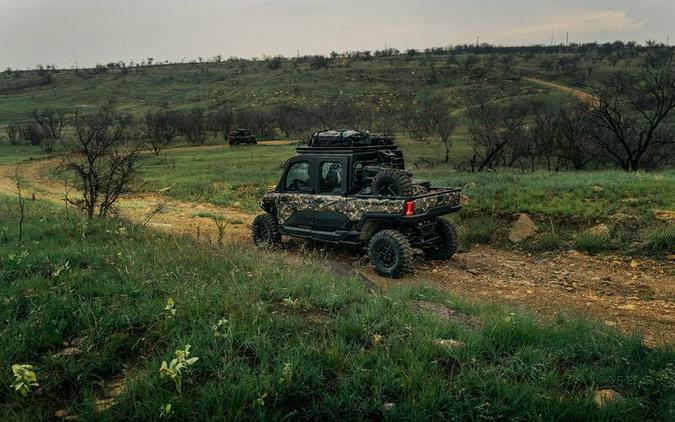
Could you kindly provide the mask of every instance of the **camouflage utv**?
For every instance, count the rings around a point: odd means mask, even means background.
[[[422,250],[430,259],[448,259],[457,251],[458,237],[456,226],[448,220],[440,217],[460,210],[460,188],[432,188],[428,182],[411,180],[411,174],[406,171],[402,154],[391,138],[373,136],[367,132],[349,131],[330,131],[313,134],[308,146],[297,148],[298,154],[287,161],[283,174],[276,188],[262,197],[261,208],[267,212],[256,217],[252,227],[253,242],[259,247],[269,247],[280,243],[283,235],[367,248],[371,263],[380,275],[397,278],[411,270],[414,250]]]
[[[249,130],[240,128],[235,130],[231,132],[227,135],[228,143],[230,146],[234,146],[244,144],[244,145],[253,144],[257,144],[256,138]]]

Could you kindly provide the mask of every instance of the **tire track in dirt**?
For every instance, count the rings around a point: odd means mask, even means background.
[[[597,320],[627,333],[638,331],[644,335],[647,345],[675,344],[675,263],[644,258],[633,260],[627,257],[615,256],[592,257],[572,251],[567,253],[531,255],[515,250],[506,250],[491,246],[473,246],[470,251],[459,253],[449,262],[418,260],[415,274],[396,280],[381,278],[373,272],[362,257],[354,253],[343,253],[341,248],[326,247],[327,253],[317,250],[315,256],[329,255],[358,270],[371,281],[383,288],[421,282],[429,284],[469,300],[505,302],[518,305],[536,312],[548,318],[553,318],[561,312],[577,313]],[[159,192],[124,196],[119,203],[120,215],[136,222],[144,222],[157,204],[163,204],[146,225],[153,229],[169,233],[194,236],[211,241],[218,239],[216,225],[210,219],[197,217],[198,213],[210,213],[222,215],[233,222],[226,227],[226,240],[250,245],[249,232],[254,215],[237,207],[220,207],[205,203],[184,202],[168,198]],[[50,171],[59,163],[57,159],[26,161],[18,169],[25,182],[24,195],[29,198],[34,194],[36,199],[63,203],[64,186],[50,177]],[[0,167],[0,192],[15,194],[14,166]],[[283,253],[292,259],[301,257],[293,241]]]

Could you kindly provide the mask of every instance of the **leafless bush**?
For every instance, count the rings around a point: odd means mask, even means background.
[[[197,145],[203,144],[207,136],[207,128],[203,110],[199,109],[194,109],[192,110],[180,112],[177,121],[178,132],[186,138],[191,143]]]
[[[50,109],[39,110],[35,109],[31,111],[31,116],[36,125],[40,128],[42,134],[45,138],[54,140],[62,138],[61,137],[62,130],[66,124],[66,118],[63,112],[58,110]]]
[[[675,73],[670,65],[655,69],[649,68],[644,70],[637,84],[618,87],[611,82],[606,81],[596,100],[585,102],[585,113],[592,123],[591,134],[597,145],[603,150],[622,168],[627,171],[636,171],[644,167],[646,163],[655,163],[666,160],[675,143],[672,126],[668,126],[667,118],[675,107]]]
[[[459,120],[450,114],[453,108],[452,104],[445,98],[440,95],[428,98],[416,107],[406,109],[402,114],[402,124],[413,140],[424,142],[431,140],[435,140],[441,143],[444,147],[445,154],[443,162],[449,163],[449,153],[452,146],[452,136],[459,124]]]
[[[169,110],[158,111],[147,113],[144,120],[144,133],[150,148],[154,155],[158,156],[162,150],[174,140],[178,134],[179,116],[177,112]]]
[[[268,138],[274,136],[274,129],[276,124],[274,112],[249,109],[244,109],[237,112],[235,118],[236,124],[240,127],[249,129],[259,137]]]
[[[235,115],[233,111],[226,107],[221,107],[208,113],[206,117],[206,122],[207,128],[216,138],[219,134],[226,138],[235,124]]]
[[[9,123],[6,127],[6,132],[8,140],[12,145],[16,145],[20,144],[23,140],[22,138],[20,125],[16,123]]]
[[[90,219],[95,216],[106,217],[121,195],[128,192],[136,179],[140,160],[140,152],[142,148],[138,131],[133,124],[133,118],[128,114],[114,112],[104,108],[95,114],[89,115],[76,114],[74,121],[74,137],[66,144],[68,151],[58,170],[72,172],[75,176],[75,185],[82,194],[82,199],[66,198],[68,202],[85,211]]]
[[[305,139],[314,131],[320,129],[316,121],[316,111],[302,105],[292,104],[284,104],[277,107],[274,112],[277,125],[281,131],[287,138],[295,136],[301,139]]]
[[[499,165],[504,165],[506,160],[505,151],[517,141],[521,141],[522,131],[527,113],[523,107],[510,106],[502,108],[492,105],[487,105],[469,110],[469,142],[474,154],[471,160],[470,165],[472,171],[494,170]],[[508,161],[514,162],[513,153]]]

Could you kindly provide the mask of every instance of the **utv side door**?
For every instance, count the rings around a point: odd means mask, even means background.
[[[285,227],[309,230],[313,227],[313,215],[312,206],[314,189],[313,188],[313,177],[315,173],[312,160],[302,157],[297,157],[299,158],[290,160],[282,177],[279,184],[279,190],[282,194],[279,201],[280,212],[289,217],[280,223]]]
[[[347,213],[348,202],[346,196],[348,185],[348,160],[344,158],[327,156],[328,157],[319,157],[315,160],[314,195],[313,231],[317,232],[314,236],[320,240],[340,240],[349,229],[349,219]]]

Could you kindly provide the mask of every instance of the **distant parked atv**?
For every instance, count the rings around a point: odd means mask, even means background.
[[[256,138],[249,130],[240,128],[233,131],[229,133],[227,137],[229,145],[232,146],[244,144],[248,145],[249,144],[257,144]]]
[[[456,226],[448,220],[440,217],[460,210],[460,188],[431,188],[428,182],[411,180],[411,174],[405,170],[402,153],[394,143],[392,138],[375,136],[365,132],[343,130],[315,133],[307,146],[297,148],[298,154],[288,160],[281,178],[275,189],[262,197],[261,208],[267,212],[256,217],[252,227],[253,242],[259,247],[269,247],[280,243],[283,235],[367,248],[371,263],[380,275],[396,278],[411,270],[414,249],[423,251],[430,259],[448,259],[456,252],[458,245],[458,234]]]

